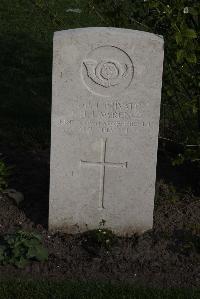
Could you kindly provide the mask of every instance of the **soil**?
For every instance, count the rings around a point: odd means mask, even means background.
[[[43,237],[43,241],[49,252],[49,260],[42,263],[32,261],[25,269],[19,269],[13,266],[0,266],[0,277],[31,278],[65,279],[124,281],[140,285],[152,287],[200,287],[200,224],[199,169],[191,165],[187,165],[175,168],[171,166],[168,158],[159,151],[158,159],[156,192],[153,229],[146,232],[138,237],[136,234],[129,238],[118,238],[109,251],[87,241],[87,234],[68,235],[60,233],[52,234],[47,230],[48,216],[49,165],[49,150],[23,151],[10,145],[0,145],[0,151],[8,164],[15,167],[8,186],[24,193],[25,199],[19,206],[5,194],[0,194],[0,235],[20,229],[38,231]],[[176,192],[172,189],[170,184],[176,185]]]

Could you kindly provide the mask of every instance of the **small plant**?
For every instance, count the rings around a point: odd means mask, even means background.
[[[0,160],[0,192],[4,190],[4,189],[8,187],[8,181],[7,183],[8,178],[10,175],[10,173],[11,167],[6,166],[5,162],[2,160]]]
[[[108,250],[110,249],[114,242],[116,238],[112,231],[108,229],[102,228],[104,229],[98,229],[90,231],[90,239],[100,247],[102,247]]]
[[[9,264],[14,265],[19,268],[25,267],[28,263],[30,261],[34,260],[42,262],[48,259],[48,255],[47,251],[42,244],[42,240],[41,236],[33,232],[27,232],[20,230],[12,234],[8,234],[4,235],[0,242],[0,263],[3,265]]]
[[[84,242],[83,246],[88,250],[90,251],[97,252],[102,248],[106,249],[108,251],[110,250],[112,246],[115,242],[116,241],[116,237],[112,231],[104,227],[106,221],[103,219],[102,219],[99,224],[99,228],[98,229],[94,229],[89,231],[84,234],[85,238],[84,237]]]

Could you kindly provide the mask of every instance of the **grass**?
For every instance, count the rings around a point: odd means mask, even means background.
[[[132,285],[124,284],[117,284],[94,282],[80,282],[66,281],[62,282],[38,281],[25,281],[17,280],[15,281],[2,281],[0,284],[0,299],[36,299],[84,299],[105,299],[109,298],[116,299],[140,299],[144,298],[159,299],[167,299],[171,298],[176,299],[193,299],[200,298],[200,289],[159,289],[136,287]]]

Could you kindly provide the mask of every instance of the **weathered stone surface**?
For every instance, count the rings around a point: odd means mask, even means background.
[[[155,186],[158,136],[163,62],[163,41],[162,37],[149,33],[117,28],[86,28],[56,32],[54,36],[53,81],[51,159],[50,205],[49,220],[49,228],[53,230],[60,230],[70,233],[74,233],[91,229],[98,228],[100,223],[105,219],[105,227],[109,228],[119,235],[139,233],[152,228]]]

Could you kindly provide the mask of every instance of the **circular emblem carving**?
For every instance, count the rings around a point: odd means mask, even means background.
[[[119,48],[112,46],[101,46],[91,51],[83,62],[82,65],[82,75],[83,81],[87,88],[92,92],[99,95],[106,96],[111,96],[118,93],[123,91],[130,85],[133,78],[134,73],[134,69],[133,64],[131,59],[126,52]]]

